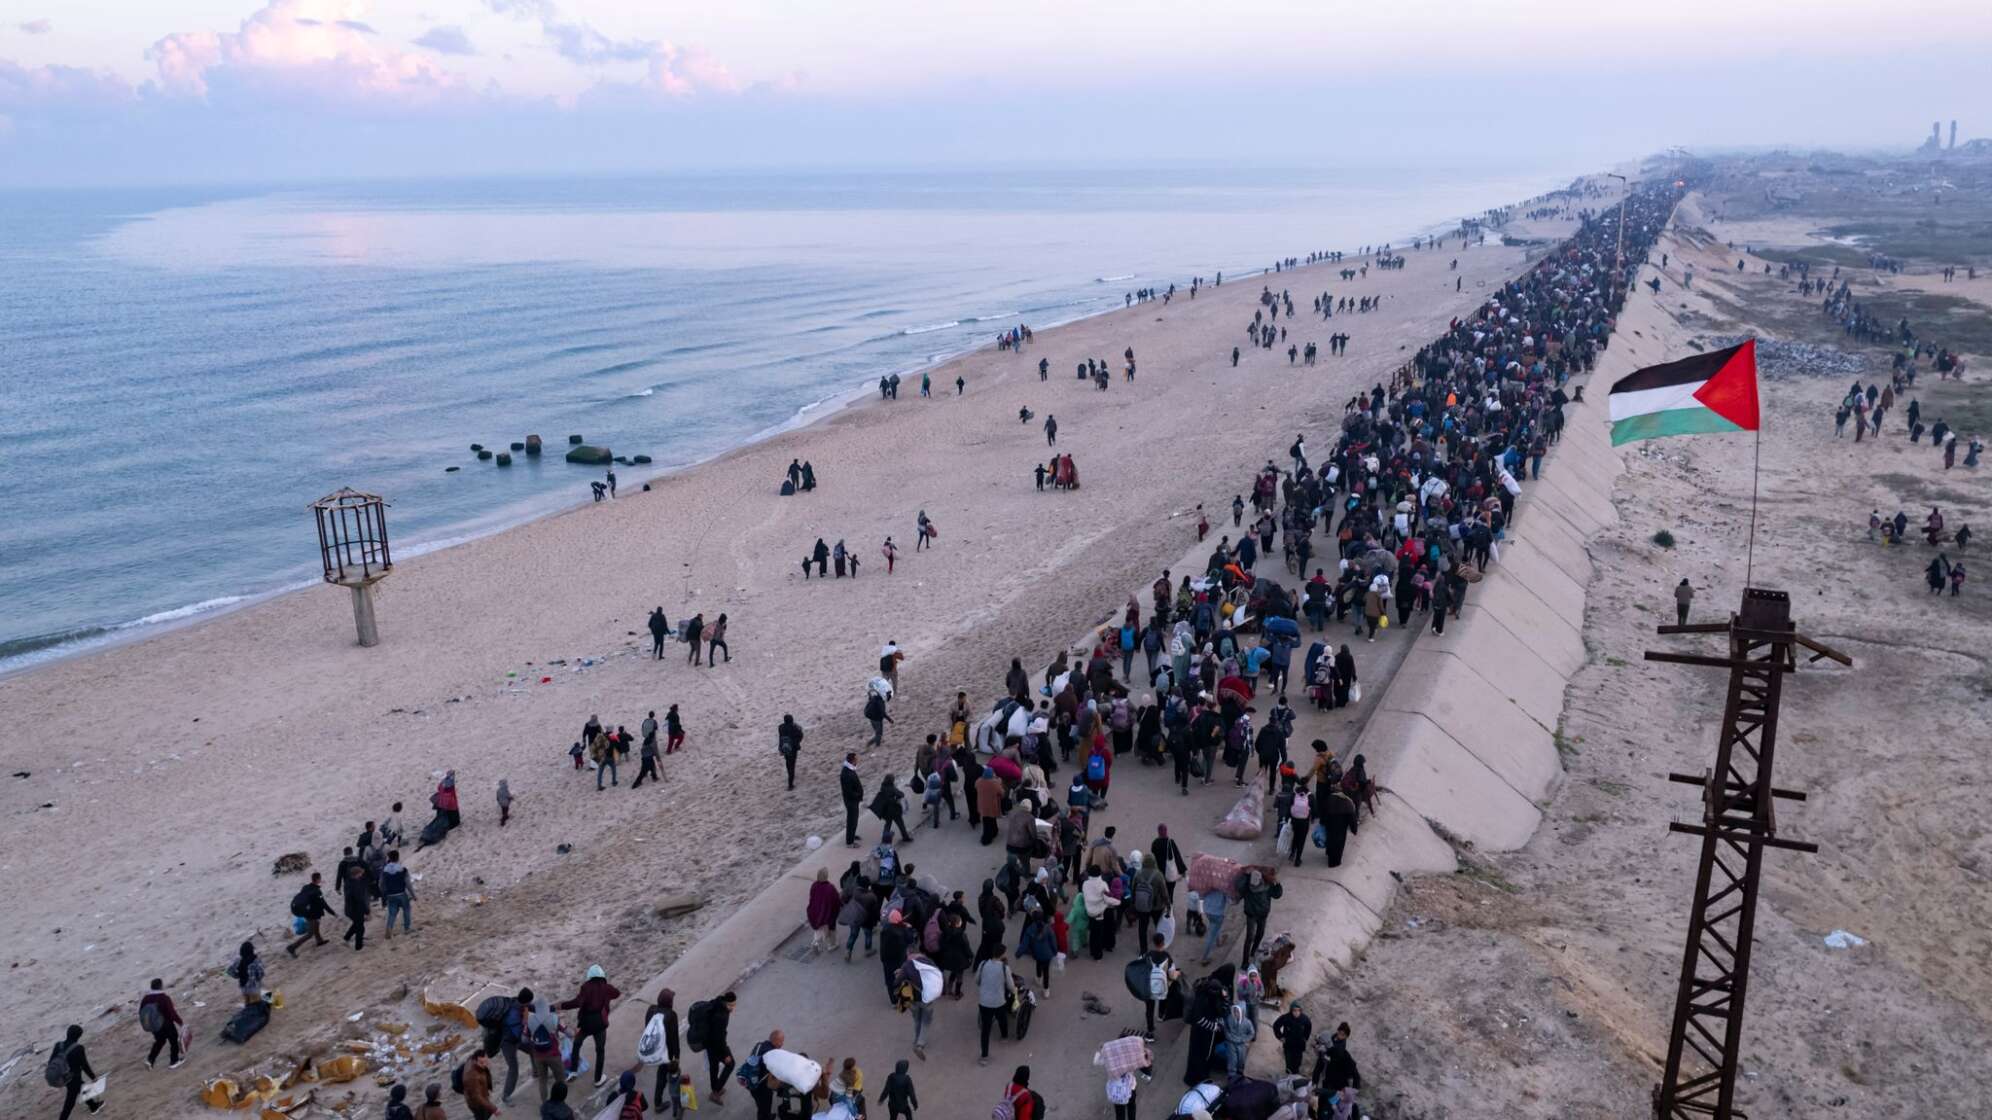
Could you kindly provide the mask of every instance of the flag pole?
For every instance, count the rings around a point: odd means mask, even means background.
[[[1753,446],[1752,502],[1749,533],[1746,549],[1746,588],[1753,585],[1754,550],[1757,522],[1757,511],[1759,492],[1759,472],[1761,445],[1761,424],[1754,434]]]

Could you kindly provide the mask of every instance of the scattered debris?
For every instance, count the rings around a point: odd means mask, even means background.
[[[273,862],[272,875],[277,876],[299,873],[307,869],[311,863],[310,856],[303,852],[294,852],[282,855]]]
[[[1828,948],[1839,949],[1848,949],[1862,946],[1867,944],[1867,940],[1844,929],[1836,929],[1824,937],[1824,943]]]

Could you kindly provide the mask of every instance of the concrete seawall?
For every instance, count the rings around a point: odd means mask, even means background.
[[[1378,813],[1367,820],[1335,876],[1357,905],[1332,905],[1304,926],[1287,987],[1309,992],[1349,965],[1378,929],[1398,887],[1397,875],[1450,872],[1459,862],[1446,836],[1485,851],[1513,850],[1529,842],[1563,773],[1556,737],[1569,683],[1588,658],[1583,635],[1587,590],[1594,573],[1587,542],[1619,518],[1611,496],[1625,464],[1611,444],[1605,397],[1610,383],[1635,369],[1681,356],[1666,340],[1669,324],[1651,297],[1634,296],[1595,372],[1570,383],[1584,388],[1586,402],[1567,406],[1565,435],[1546,455],[1541,479],[1526,484],[1498,558],[1441,637],[1423,631],[1376,703],[1351,752],[1363,754],[1378,784]],[[1254,1052],[1259,1061],[1278,1062],[1274,1048]]]
[[[1525,845],[1542,820],[1542,807],[1564,775],[1555,736],[1569,682],[1587,659],[1583,633],[1587,589],[1593,569],[1586,542],[1619,519],[1610,494],[1625,465],[1610,443],[1604,395],[1611,381],[1640,366],[1674,358],[1661,338],[1664,317],[1651,300],[1634,297],[1595,373],[1571,382],[1585,387],[1586,402],[1567,407],[1565,435],[1546,455],[1541,479],[1526,483],[1501,552],[1442,637],[1422,631],[1389,683],[1362,703],[1374,706],[1353,745],[1334,744],[1339,754],[1363,753],[1378,784],[1376,812],[1364,819],[1341,868],[1322,872],[1314,861],[1290,877],[1272,928],[1293,933],[1297,952],[1283,979],[1288,990],[1303,994],[1333,979],[1379,931],[1404,874],[1452,872],[1459,865],[1451,840],[1486,850],[1509,850]],[[611,1018],[611,1054],[631,1054],[647,998],[666,985],[679,992],[678,1010],[761,971],[800,926],[800,901],[819,867],[836,873],[855,853],[832,841],[784,871],[646,985],[630,988]],[[1271,831],[1259,841],[1200,845],[1238,858],[1273,860]],[[1280,1059],[1267,1031],[1252,1055],[1254,1068],[1276,1068]],[[688,1072],[701,1063],[687,1054]],[[877,827],[867,811],[865,829]]]

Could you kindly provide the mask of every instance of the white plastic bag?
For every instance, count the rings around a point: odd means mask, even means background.
[[[1052,964],[1052,969],[1054,973],[1064,973],[1068,956],[1065,953],[1061,952],[1055,955]]]
[[[1157,924],[1156,933],[1162,938],[1164,950],[1172,945],[1176,932],[1176,921],[1172,913],[1166,913]]]
[[[1349,692],[1349,698],[1351,703],[1359,702],[1362,698],[1362,692],[1360,682],[1351,682]]]

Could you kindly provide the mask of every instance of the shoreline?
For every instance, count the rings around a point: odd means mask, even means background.
[[[172,606],[137,618],[87,626],[58,635],[26,636],[11,644],[49,641],[14,652],[0,652],[0,682],[18,679],[42,670],[204,625],[311,589],[323,582],[307,574],[304,578],[267,587],[237,591],[197,602]],[[852,409],[864,407],[877,382],[869,379],[845,391],[833,392],[799,407],[788,420],[755,431],[734,444],[697,459],[631,478],[629,485],[639,488],[721,461],[794,432],[804,431]],[[533,499],[516,504],[533,507],[515,517],[495,511],[444,527],[436,538],[397,546],[404,563],[500,535],[595,504],[582,497],[571,502],[542,505]],[[902,369],[881,370],[877,376],[916,374],[941,368],[992,348],[987,342],[929,357],[927,361]],[[1134,310],[1140,305],[1107,308],[1031,326],[1034,331],[1049,331]],[[1470,216],[1421,226],[1406,237],[1429,239],[1457,229]],[[1276,275],[1271,267],[1231,274],[1241,281]],[[1125,277],[1094,277],[1093,284],[1111,285],[1136,278],[1131,274]],[[999,326],[991,315],[952,321],[948,326],[987,321]],[[1531,199],[1567,188],[1568,184],[1545,188]],[[1571,184],[1592,177],[1587,172],[1571,178]],[[896,334],[921,333],[909,327]],[[493,519],[490,525],[478,525],[487,517]],[[1382,243],[1396,245],[1395,236]]]

